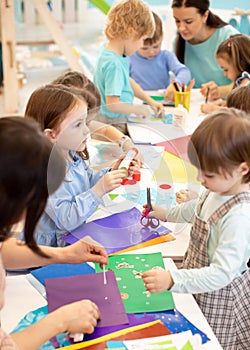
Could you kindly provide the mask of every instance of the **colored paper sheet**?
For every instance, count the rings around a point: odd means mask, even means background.
[[[198,184],[197,179],[196,181],[197,172],[196,168],[188,162],[168,152],[164,151],[162,157],[160,165],[158,169],[153,173],[153,177],[154,181],[161,182],[170,183],[168,184],[175,183],[191,183]]]
[[[158,188],[150,188],[151,198],[151,202],[156,204],[159,205],[163,205],[167,207],[169,207],[176,204],[176,198],[175,194],[174,189],[171,185],[170,190],[166,193],[163,194],[163,192],[158,190]],[[120,195],[123,197],[127,200],[134,202],[137,204],[144,205],[147,201],[147,193],[146,189],[142,189],[144,190],[135,191],[122,194]]]
[[[154,312],[165,310],[174,309],[175,305],[174,304],[172,293],[168,291],[150,294],[145,288],[145,286],[141,274],[146,271],[155,268],[160,268],[164,269],[164,264],[161,253],[154,253],[150,254],[122,254],[109,257],[109,262],[106,268],[114,271],[120,292],[125,306],[126,312],[131,313],[149,312],[156,311]],[[100,271],[100,266],[95,264],[96,271]]]
[[[164,146],[165,150],[166,151],[171,153],[189,162],[189,157],[188,159],[187,151],[188,143],[190,139],[190,135],[188,135],[174,139],[162,142],[155,144],[158,146]]]
[[[44,280],[48,278],[53,278],[71,276],[81,275],[94,273],[95,271],[90,265],[86,263],[81,263],[83,264],[54,264],[39,268],[32,271],[31,273],[38,281],[44,285],[45,285],[45,281]]]
[[[149,337],[142,339],[130,340],[126,340],[122,342],[127,350],[197,350],[201,348],[201,341],[199,337],[193,336],[191,332],[187,331],[188,332],[183,332],[176,334],[172,334],[163,336],[153,337]],[[112,341],[108,341],[108,346],[110,345]]]
[[[147,324],[140,325],[122,330],[102,337],[98,339],[86,342],[82,342],[78,344],[74,344],[63,348],[65,350],[79,350],[83,349],[92,350],[104,350],[106,347],[106,342],[111,339],[119,341],[120,340],[125,341],[123,340],[142,339],[148,337],[153,337],[170,334],[169,330],[159,321],[154,321]]]
[[[141,213],[137,208],[133,208],[101,219],[98,219],[84,224],[69,234],[61,238],[65,241],[71,244],[79,240],[88,235],[105,247],[108,254],[111,254],[116,252],[152,239],[170,233],[169,229],[161,225],[155,229],[143,227],[140,223]]]
[[[89,299],[98,305],[101,315],[101,320],[98,320],[97,327],[110,326],[129,323],[117,284],[115,274],[111,271],[107,271],[106,274],[107,283],[105,285],[103,273],[73,276],[58,278],[45,279],[45,284],[48,303],[48,307],[50,312],[58,308],[63,305],[84,299]]]
[[[163,312],[151,313],[148,315],[154,315],[155,319],[161,320],[165,325],[173,334],[182,332],[190,330],[194,336],[195,335],[198,334],[201,338],[202,339],[202,343],[204,344],[210,340],[204,332],[203,332],[195,326],[180,312],[176,309],[172,309],[174,310],[170,310]],[[143,316],[144,314],[140,315]]]

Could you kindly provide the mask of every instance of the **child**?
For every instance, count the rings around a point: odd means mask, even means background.
[[[224,75],[235,82],[235,86],[243,85],[249,83],[250,79],[250,37],[246,35],[240,34],[235,35],[231,36],[220,44],[217,50],[216,55],[217,62],[224,72]],[[214,103],[207,103],[201,105],[201,111],[204,113],[209,113],[227,104],[221,100]]]
[[[59,239],[66,233],[73,230],[85,222],[94,212],[102,201],[102,196],[107,193],[120,186],[122,180],[126,175],[125,171],[118,169],[121,159],[116,163],[113,168],[105,168],[99,171],[91,169],[88,164],[88,155],[86,143],[89,130],[86,125],[87,111],[90,97],[88,91],[85,91],[85,99],[83,99],[83,89],[81,92],[62,85],[48,85],[38,89],[32,93],[27,105],[25,113],[25,117],[31,117],[39,122],[46,136],[63,151],[64,156],[67,161],[67,171],[65,180],[57,191],[49,197],[45,212],[42,217],[37,226],[36,231],[37,243],[52,246],[63,246],[64,242]]]
[[[227,107],[231,108],[231,107],[239,109],[244,111],[250,115],[250,85],[247,84],[247,85],[237,87],[231,91],[227,98]]]
[[[168,289],[174,292],[195,294],[196,299],[202,311],[209,322],[224,350],[239,349],[247,349],[250,343],[250,334],[248,328],[250,317],[249,309],[250,297],[249,291],[250,275],[247,265],[250,254],[250,216],[250,190],[249,186],[250,176],[250,121],[244,112],[229,108],[219,110],[210,115],[200,124],[191,137],[188,148],[188,153],[191,163],[198,168],[198,178],[203,186],[207,189],[197,202],[194,221],[191,233],[189,246],[183,262],[183,269],[166,271],[162,270],[153,270],[145,272],[142,276],[146,287],[149,292],[158,292]],[[148,215],[166,221],[184,221],[191,212],[190,207],[194,205],[193,201],[188,201],[171,209],[168,213],[161,207],[153,206],[153,211]]]
[[[165,98],[169,100],[174,100],[174,89],[171,83],[169,71],[173,72],[175,77],[175,81],[181,86],[189,81],[191,77],[190,71],[184,64],[180,63],[175,54],[166,50],[161,50],[163,35],[162,22],[159,16],[155,13],[153,13],[155,24],[155,31],[153,37],[145,39],[143,46],[133,55],[129,57],[130,69],[130,76],[145,90],[155,90],[164,89]]]
[[[151,99],[132,78],[129,77],[129,66],[127,57],[136,52],[143,44],[143,40],[154,34],[154,21],[152,13],[147,5],[141,0],[124,0],[112,6],[107,15],[107,24],[105,30],[105,34],[108,40],[107,44],[103,47],[98,60],[94,75],[94,81],[101,94],[102,103],[98,120],[102,121],[108,124],[112,124],[125,134],[128,133],[126,124],[128,115],[132,113],[141,116],[150,117],[150,109],[144,104],[133,105],[134,96],[142,100],[152,107],[155,114],[159,115],[164,115],[164,108],[162,104]]]
[[[82,73],[75,71],[69,71],[56,78],[51,84],[61,84],[81,90],[82,89],[89,92],[93,98],[90,102],[88,106],[88,112],[87,125],[89,128],[92,136],[94,133],[94,137],[98,135],[118,144],[121,149],[124,153],[128,152],[131,148],[135,148],[134,144],[129,136],[125,135],[119,130],[111,125],[105,124],[99,121],[95,120],[96,115],[100,109],[101,101],[101,97],[99,92],[97,88],[94,83],[90,80]],[[141,166],[143,163],[143,158],[139,151],[137,157],[141,163]]]
[[[250,114],[250,85],[244,85],[246,86],[241,86],[237,87],[230,92],[227,98],[227,107],[231,108],[235,108],[244,111],[249,114]],[[176,193],[176,202],[180,204],[191,199],[197,198],[198,197],[198,193],[194,191],[182,189]]]
[[[0,186],[1,190],[0,213],[0,308],[3,308],[4,298],[5,274],[4,268],[22,268],[44,266],[49,264],[70,263],[78,264],[88,261],[98,262],[102,264],[107,264],[107,255],[103,248],[91,246],[82,241],[61,249],[49,247],[37,246],[34,237],[34,229],[39,218],[44,209],[49,193],[55,191],[63,180],[65,175],[65,161],[57,148],[52,149],[52,145],[42,134],[36,122],[19,117],[2,117],[0,121]],[[35,350],[52,337],[62,332],[83,333],[92,333],[100,314],[97,306],[89,300],[83,300],[64,306],[46,316],[42,320],[20,332],[9,335],[0,329],[0,350],[23,349]],[[10,237],[11,227],[21,219],[25,219],[25,245]]]

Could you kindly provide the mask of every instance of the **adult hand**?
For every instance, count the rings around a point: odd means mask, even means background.
[[[142,276],[146,289],[151,293],[162,292],[162,291],[170,289],[173,285],[174,283],[172,278],[169,272],[163,269],[158,267],[143,273]]]
[[[100,245],[93,242],[89,243],[83,240],[81,240],[71,245],[61,248],[56,248],[61,250],[61,257],[62,263],[79,264],[85,262],[95,262],[100,264],[101,266],[108,263],[108,256],[104,248]]]

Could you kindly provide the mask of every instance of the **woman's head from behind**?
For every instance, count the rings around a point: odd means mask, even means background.
[[[67,155],[69,150],[75,151],[85,152],[86,148],[86,141],[89,131],[86,125],[87,113],[88,106],[86,101],[84,100],[80,91],[63,85],[54,85],[50,84],[37,89],[32,94],[26,106],[25,117],[30,117],[39,122],[41,129],[51,141],[64,150]]]
[[[1,194],[0,199],[0,240],[2,241],[10,235],[11,226],[16,223],[21,219],[25,218],[25,240],[28,246],[33,250],[38,253],[40,252],[36,245],[33,234],[36,225],[45,207],[48,195],[57,189],[65,177],[65,162],[59,150],[50,143],[44,136],[40,130],[38,124],[31,120],[20,117],[5,117],[0,119],[0,190]]]

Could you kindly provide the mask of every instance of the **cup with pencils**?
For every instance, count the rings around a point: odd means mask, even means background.
[[[180,86],[178,83],[174,82],[173,83],[174,87],[174,91],[175,107],[176,107],[181,104],[184,107],[188,110],[189,113],[190,109],[190,105],[191,91],[194,85],[194,80],[193,78],[187,88],[184,83]]]

